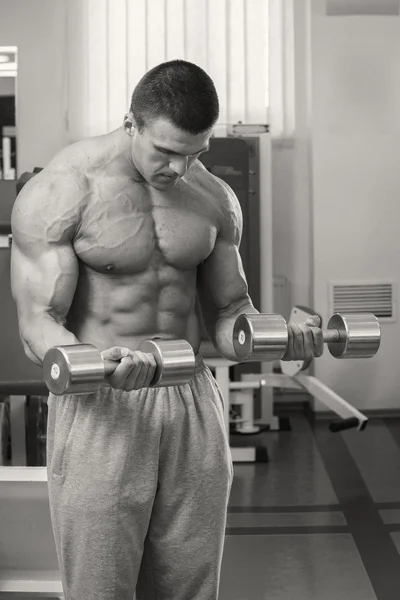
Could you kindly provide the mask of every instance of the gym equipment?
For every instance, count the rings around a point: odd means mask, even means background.
[[[5,399],[0,399],[0,466],[8,465],[10,461],[11,457],[11,435],[10,412],[9,401]]]
[[[101,353],[96,347],[90,344],[80,344],[78,345],[57,346],[49,349],[44,358],[43,365],[43,374],[46,385],[51,392],[56,395],[71,394],[84,394],[96,392],[104,383],[105,376],[113,373],[120,361],[103,360]],[[156,360],[157,366],[153,380],[150,387],[181,385],[189,382],[194,377],[195,357],[191,345],[185,340],[156,340],[144,340],[137,349],[143,352],[153,354]]]
[[[340,418],[329,423],[330,432],[338,432],[350,429],[365,430],[369,419],[360,411],[315,377],[302,372],[312,364],[306,360],[290,361],[280,361],[280,373],[249,373],[241,376],[243,381],[230,381],[229,374],[230,369],[235,363],[219,358],[209,358],[205,355],[206,364],[215,369],[217,381],[225,399],[224,419],[227,433],[230,429],[229,406],[240,404],[243,424],[238,425],[245,433],[254,433],[261,424],[263,428],[267,425],[270,431],[279,431],[281,427],[279,420],[274,414],[271,419],[254,420],[253,409],[254,393],[256,389],[284,390],[285,389],[308,393],[315,401],[320,403]],[[252,328],[251,334],[247,335],[239,316],[235,326],[236,348],[240,339],[243,345],[248,344],[250,351],[248,362],[257,360],[278,361],[287,351],[287,324],[282,316],[275,314],[269,315],[251,315],[251,320],[246,318],[243,323],[248,329]],[[340,339],[338,346],[331,349],[342,357],[364,357],[373,356],[378,351],[380,343],[380,327],[375,315],[367,314],[338,315],[338,320],[337,331],[330,332],[323,337],[330,339],[329,344],[334,344],[333,339]],[[233,462],[255,462],[261,460],[253,448],[239,448],[231,447]],[[315,310],[295,305],[290,312],[289,322],[304,323],[309,316],[317,314]],[[251,353],[254,347],[258,350],[256,358]],[[332,318],[329,327],[337,322],[336,318]],[[262,348],[263,356],[258,355]],[[344,333],[339,332],[344,329]]]
[[[47,431],[47,418],[48,414],[47,397],[33,395],[26,398],[25,409],[26,450],[26,465],[32,467],[46,466],[46,453]]]
[[[282,359],[287,350],[288,338],[287,324],[282,316],[273,314],[252,314],[250,315],[240,315],[235,323],[233,337],[234,348],[239,360],[244,362],[253,360],[270,361]],[[330,319],[327,330],[323,330],[323,338],[331,354],[336,358],[372,358],[377,352],[380,345],[381,335],[379,322],[375,315],[368,313],[341,314],[335,313]]]
[[[331,432],[339,432],[348,429],[355,428],[359,431],[364,430],[368,422],[368,418],[358,410],[315,377],[306,375],[304,372],[311,364],[303,359],[298,361],[280,361],[281,376],[284,380],[284,387],[289,387],[302,389],[341,418],[333,421],[328,425]],[[293,306],[288,321],[296,323],[303,323],[311,316],[316,313],[311,308],[302,306]]]
[[[336,415],[340,418],[330,422],[329,427],[330,431],[335,433],[350,429],[364,430],[368,423],[368,418],[356,408],[315,377],[304,373],[299,373],[296,375],[291,375],[275,373],[270,373],[258,374],[247,375],[252,378],[254,384],[258,381],[261,385],[266,387],[301,391],[306,392],[316,400],[320,402]],[[247,398],[248,404],[246,414],[247,428],[257,424],[253,422],[251,413],[252,407],[251,399]]]
[[[46,467],[2,466],[0,470],[0,502],[1,506],[0,535],[1,560],[0,565],[0,598],[64,598],[51,521],[48,494],[47,471]]]

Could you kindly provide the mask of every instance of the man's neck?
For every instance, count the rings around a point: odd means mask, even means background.
[[[128,135],[127,135],[122,126],[112,133],[115,151],[115,155],[120,164],[120,165],[124,172],[135,181],[144,184],[145,180],[136,166],[133,159],[132,152],[132,138]]]

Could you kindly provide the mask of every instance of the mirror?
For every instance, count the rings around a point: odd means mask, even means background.
[[[0,179],[16,179],[17,175],[16,112],[17,62],[17,47],[11,46],[0,46]]]

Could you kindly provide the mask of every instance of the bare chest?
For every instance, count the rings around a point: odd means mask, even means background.
[[[215,219],[208,208],[209,199],[203,198],[201,192],[195,191],[184,185],[166,193],[148,189],[131,181],[124,183],[107,181],[93,186],[75,242],[75,250],[80,259],[90,267],[99,272],[110,272],[124,274],[134,274],[165,264],[179,270],[195,269],[211,252],[215,243],[217,228]]]

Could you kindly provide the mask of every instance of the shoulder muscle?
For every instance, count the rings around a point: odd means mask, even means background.
[[[12,213],[11,222],[13,237],[17,243],[23,247],[36,242],[40,247],[43,243],[58,244],[69,241],[73,238],[79,226],[80,220],[87,191],[85,178],[78,172],[69,166],[54,162],[27,182],[16,199]]]

